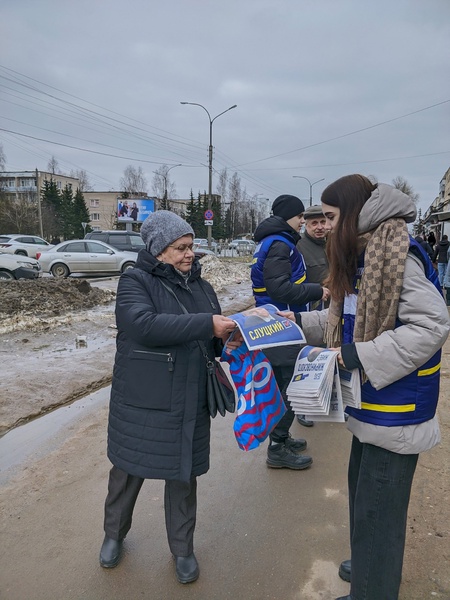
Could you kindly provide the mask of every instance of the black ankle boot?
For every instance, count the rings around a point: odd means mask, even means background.
[[[186,557],[175,556],[176,570],[176,575],[179,582],[183,584],[193,582],[197,580],[199,576],[199,568],[197,560],[193,553]]]
[[[102,567],[107,568],[112,568],[116,566],[120,562],[123,540],[115,540],[105,535],[105,537],[101,548],[99,560]]]

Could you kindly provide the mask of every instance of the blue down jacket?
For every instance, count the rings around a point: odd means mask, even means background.
[[[187,282],[172,266],[160,262],[145,250],[140,250],[135,268],[124,273],[119,280],[116,305],[117,337],[108,426],[108,457],[114,465],[128,473],[142,478],[188,480],[209,470],[210,420],[206,400],[206,362],[196,340],[203,340],[211,357],[220,353],[220,346],[214,347],[212,314],[220,314],[220,308],[216,295],[210,284],[202,280],[200,264],[195,260]],[[171,293],[162,285],[161,281],[171,288],[190,314],[185,314]]]

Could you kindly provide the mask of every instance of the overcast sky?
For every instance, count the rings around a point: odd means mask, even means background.
[[[308,202],[310,183],[323,179],[312,188],[315,204],[325,186],[344,174],[359,172],[389,183],[398,175],[403,176],[420,196],[419,204],[423,212],[438,194],[440,180],[450,165],[450,0],[131,0],[2,0],[0,7],[0,127],[17,133],[0,132],[8,170],[45,170],[53,154],[62,172],[85,168],[96,191],[117,190],[126,165],[142,166],[151,190],[152,172],[162,164],[177,165],[169,173],[181,199],[208,189],[209,119],[199,106],[182,106],[180,100],[204,104],[212,118],[236,103],[238,107],[219,117],[213,124],[214,166],[213,192],[216,188],[217,172],[226,167],[230,175],[237,171],[248,194],[272,200],[279,194],[292,192]]]

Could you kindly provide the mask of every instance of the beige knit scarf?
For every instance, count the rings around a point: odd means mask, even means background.
[[[409,237],[406,222],[402,219],[389,219],[381,224],[372,232],[359,236],[361,251],[365,248],[364,269],[357,301],[354,334],[354,342],[371,341],[384,331],[394,328],[398,310],[399,297],[402,287],[406,257],[409,249]],[[324,341],[327,347],[339,347],[342,343],[342,314],[344,298],[332,298],[328,314],[328,319],[324,335]]]

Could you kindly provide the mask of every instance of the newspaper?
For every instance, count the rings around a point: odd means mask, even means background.
[[[357,369],[350,371],[339,367],[337,359],[338,352],[329,349],[311,346],[305,346],[298,355],[291,381],[287,389],[287,395],[295,414],[307,415],[312,421],[334,421],[341,422],[345,421],[344,410],[345,405],[360,408],[361,402],[360,375]]]
[[[229,315],[229,318],[233,319],[241,332],[245,342],[249,350],[259,350],[271,347],[296,344],[306,344],[306,339],[302,330],[296,323],[278,314],[279,309],[270,303],[262,306],[249,309],[240,313]]]

